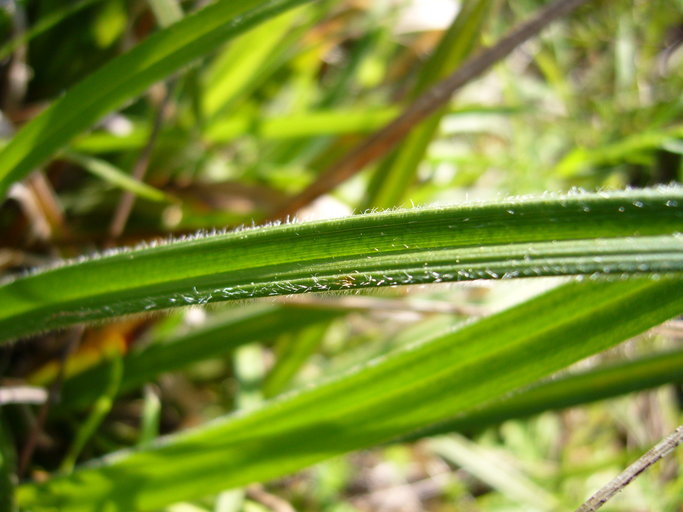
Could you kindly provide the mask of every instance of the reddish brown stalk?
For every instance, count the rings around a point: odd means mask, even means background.
[[[163,98],[157,110],[147,142],[141,151],[133,167],[132,176],[137,180],[142,181],[147,171],[155,143],[161,130],[166,113],[169,107],[173,92],[175,82],[169,80]],[[133,207],[135,199],[134,193],[128,191],[124,191],[113,217],[109,230],[109,241],[107,245],[113,245],[114,241],[122,234]]]
[[[558,0],[541,9],[537,14],[514,29],[495,45],[482,51],[462,64],[455,72],[428,90],[407,107],[405,111],[394,120],[372,135],[325,171],[307,188],[288,202],[268,220],[282,219],[294,214],[300,209],[333,189],[356,174],[371,162],[385,155],[407,136],[412,128],[446,104],[452,96],[454,92],[489,69],[495,64],[506,57],[522,44],[536,35],[551,22],[567,14],[589,0]]]

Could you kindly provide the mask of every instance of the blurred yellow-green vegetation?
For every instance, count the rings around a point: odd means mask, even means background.
[[[458,205],[513,196],[548,198],[646,188],[668,194],[683,178],[683,0],[587,1],[466,84],[397,144],[343,178],[334,177],[334,164],[411,105],[425,91],[550,2],[538,0],[275,0],[8,0],[0,3],[0,137],[0,179],[6,192],[0,207],[0,309],[12,309],[2,286],[31,269],[114,248],[254,226],[291,216],[307,221],[404,208]],[[0,510],[163,510],[167,512],[312,512],[529,511],[573,509],[682,422],[683,324],[675,318],[681,298],[674,285],[668,313],[654,313],[632,332],[624,327],[639,308],[629,303],[611,313],[609,329],[582,318],[583,332],[571,330],[574,303],[547,309],[567,318],[553,327],[565,344],[591,330],[626,337],[555,364],[542,384],[490,388],[490,396],[448,423],[407,419],[405,431],[366,432],[357,444],[345,430],[315,442],[330,404],[322,394],[292,410],[310,418],[306,427],[267,434],[292,447],[272,454],[244,433],[273,421],[268,412],[327,378],[354,375],[368,361],[386,362],[418,340],[425,340],[526,301],[563,282],[563,277],[439,283],[442,278],[404,281],[411,286],[356,290],[353,274],[341,272],[340,293],[291,295],[213,304],[190,283],[192,307],[160,313],[157,298],[137,310],[123,308],[124,292],[111,298],[112,315],[87,316],[91,303],[76,304],[86,319],[150,311],[60,332],[19,317],[15,332],[33,336],[0,346],[0,389],[27,385],[53,394],[49,406],[0,400]],[[226,475],[246,473],[239,487],[221,486],[220,473],[202,474],[201,461],[188,464],[185,480],[161,477],[147,502],[144,479],[132,470],[119,482],[118,466],[69,478],[74,466],[122,449],[152,447],[157,437],[197,427],[237,411],[240,418],[266,411],[261,422],[234,432],[237,454],[226,460]],[[683,453],[680,449],[643,474],[603,510],[683,512]],[[142,462],[182,470],[188,459],[170,443],[168,452]],[[345,415],[382,401],[350,393]],[[420,413],[419,389],[406,387],[406,416]],[[319,185],[325,190],[290,212],[290,200]],[[473,376],[485,396],[495,359]],[[394,400],[387,422],[401,423],[400,396]],[[241,461],[239,442],[262,462]],[[81,285],[77,266],[64,293]],[[275,242],[272,251],[287,255],[287,239]],[[576,271],[537,271],[537,275],[583,274]],[[88,498],[88,485],[110,498]],[[16,506],[10,503],[11,488],[20,482]],[[193,480],[212,491],[196,496]],[[476,355],[479,338],[464,343]],[[665,206],[679,208],[673,194]],[[606,235],[586,231],[586,240]]]

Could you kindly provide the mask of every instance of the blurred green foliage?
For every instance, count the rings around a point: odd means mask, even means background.
[[[330,165],[412,102],[423,89],[547,3],[543,0],[384,1],[326,0],[303,3],[204,51],[165,74],[141,95],[130,92],[107,117],[44,154],[43,178],[32,176],[0,206],[0,271],[8,278],[40,265],[109,247],[258,223],[276,213],[285,200],[311,184]],[[682,182],[683,141],[683,0],[594,1],[547,29],[485,75],[469,84],[397,149],[300,213],[303,218],[342,216],[365,209],[460,203],[466,200],[586,189],[604,191]],[[523,280],[486,285],[397,288],[370,294],[313,298],[294,304],[224,306],[161,317],[135,317],[88,329],[81,346],[65,367],[63,404],[53,406],[26,475],[38,481],[78,455],[81,462],[257,404],[263,400],[349,371],[359,363],[452,328],[464,320],[520,302],[554,283]],[[681,325],[676,321],[583,363],[578,375],[558,378],[559,396],[529,410],[540,415],[522,420],[526,401],[554,386],[532,388],[498,409],[479,411],[487,428],[473,428],[467,415],[437,431],[443,437],[386,445],[334,459],[258,488],[250,487],[169,507],[164,510],[264,511],[273,496],[298,510],[334,512],[364,511],[538,510],[577,504],[681,421],[681,366],[660,367],[652,353],[673,350],[680,360]],[[2,134],[8,141],[13,132],[88,76],[180,19],[195,15],[209,2],[165,0],[5,1],[0,9]],[[646,473],[610,506],[612,511],[680,510],[683,490],[679,453]],[[59,371],[60,335],[50,333],[1,349],[2,385],[24,380],[45,386]],[[4,405],[0,444],[0,490],[13,485],[11,436],[20,455],[39,413],[26,405]],[[88,424],[82,403],[113,398],[119,383],[104,392],[111,352],[124,355],[119,399]],[[138,195],[121,237],[112,237],[108,228],[124,189]],[[655,390],[556,412],[542,412],[651,387]],[[144,184],[131,183],[131,174],[149,145]],[[644,372],[635,382],[623,378],[622,366]],[[81,427],[102,421],[99,429]]]

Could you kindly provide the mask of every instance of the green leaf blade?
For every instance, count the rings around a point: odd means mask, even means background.
[[[519,200],[463,207],[403,211],[352,217],[338,220],[280,226],[200,238],[86,260],[31,275],[0,286],[0,331],[6,340],[41,330],[127,314],[219,301],[301,293],[421,283],[521,276],[671,272],[682,271],[682,240],[677,234],[683,230],[683,194],[677,187],[607,194],[581,194],[545,200]]]
[[[578,281],[566,284],[532,300],[448,334],[406,347],[340,378],[300,393],[291,394],[269,402],[255,412],[234,415],[187,433],[174,436],[148,450],[125,452],[79,470],[70,478],[55,478],[43,484],[26,484],[19,489],[19,504],[38,510],[61,505],[65,511],[87,510],[94,503],[112,510],[145,510],[183,499],[280,476],[337,454],[385,441],[492,400],[640,332],[683,311],[683,282],[681,277],[663,277],[657,280],[646,278],[606,281]],[[173,460],[182,460],[183,464],[169,464]]]
[[[82,166],[88,171],[105,181],[124,190],[126,190],[140,197],[151,201],[164,202],[170,202],[171,198],[163,192],[151,186],[132,177],[121,169],[104,160],[84,155],[69,153],[66,158]]]

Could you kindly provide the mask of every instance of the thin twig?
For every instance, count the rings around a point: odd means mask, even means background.
[[[514,51],[519,46],[536,35],[553,21],[567,14],[589,0],[557,0],[541,10],[532,18],[521,24],[492,47],[484,50],[466,62],[449,76],[429,89],[412,103],[401,115],[364,141],[344,157],[321,174],[319,178],[303,191],[293,198],[268,220],[282,219],[294,214],[301,208],[333,189],[357,173],[368,164],[384,155],[406,137],[413,127],[435,112],[450,100],[454,92],[487,70]]]
[[[83,334],[84,328],[81,326],[70,329],[69,336],[66,345],[60,359],[58,374],[51,384],[48,393],[48,399],[41,405],[34,425],[20,454],[17,472],[18,478],[22,478],[34,453],[39,437],[44,427],[51,405],[58,402],[62,383],[64,379],[66,365],[67,361],[71,354],[75,352],[81,340]]]
[[[679,426],[675,431],[665,438],[653,448],[647,452],[618,476],[598,491],[588,500],[575,511],[578,512],[593,512],[597,510],[617,493],[630,483],[643,472],[655,463],[672,452],[677,446],[683,442],[683,426]]]
[[[157,110],[147,142],[141,151],[134,165],[132,175],[137,181],[142,181],[147,171],[151,157],[152,152],[165,118],[170,102],[173,93],[175,82],[171,80],[168,82],[164,96]],[[112,219],[109,230],[110,244],[122,234],[133,207],[135,199],[135,195],[129,191],[124,191]]]

